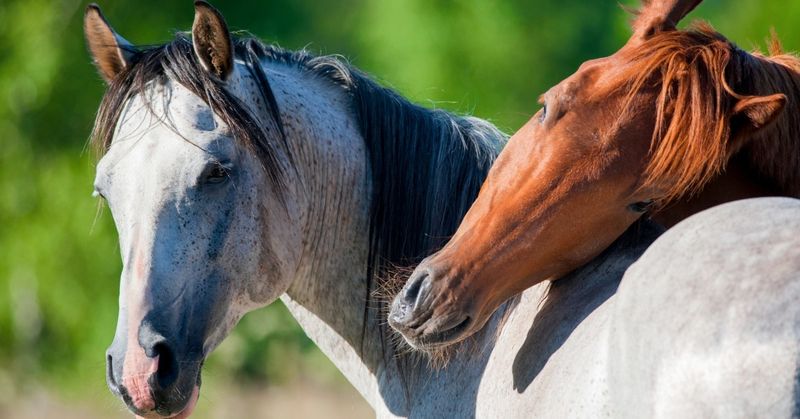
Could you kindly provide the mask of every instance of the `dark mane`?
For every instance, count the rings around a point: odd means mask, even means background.
[[[236,55],[245,60],[258,85],[265,108],[270,116],[266,118],[258,118],[239,100],[224,88],[224,84],[203,70],[194,53],[190,39],[180,32],[173,41],[160,46],[148,46],[132,49],[132,65],[126,68],[109,84],[99,107],[91,138],[92,145],[98,155],[103,155],[110,146],[118,123],[128,101],[135,96],[146,97],[146,90],[151,83],[164,84],[170,79],[179,83],[206,102],[211,108],[230,128],[235,140],[258,156],[268,177],[280,187],[283,181],[282,170],[285,166],[286,151],[282,126],[278,114],[277,104],[261,67],[256,64],[259,59],[257,44],[248,40],[238,40],[235,44]]]
[[[656,125],[650,147],[650,161],[646,170],[646,185],[656,185],[666,181],[672,186],[661,198],[663,203],[697,192],[724,169],[732,154],[738,154],[761,179],[783,195],[800,197],[800,119],[800,61],[796,56],[782,53],[777,37],[773,37],[770,47],[770,56],[742,51],[706,23],[700,23],[687,30],[669,31],[661,33],[625,52],[627,63],[624,69],[615,74],[610,89],[628,89],[628,102],[643,89],[655,88],[661,90],[656,105]],[[758,133],[740,150],[733,149],[731,142],[731,111],[737,100],[750,95],[764,96],[782,92],[787,98],[786,108],[771,127]]]
[[[351,99],[353,115],[367,146],[372,180],[369,265],[365,273],[368,282],[364,316],[381,316],[383,302],[370,303],[373,291],[381,287],[386,271],[392,266],[413,264],[440,247],[452,235],[476,196],[505,136],[487,122],[475,118],[455,116],[442,110],[430,110],[411,103],[392,90],[383,87],[335,56],[315,56],[304,51],[289,51],[249,38],[234,39],[236,57],[243,60],[255,77],[268,115],[259,117],[226,90],[223,83],[208,75],[195,58],[190,39],[179,33],[174,40],[166,44],[136,49],[132,65],[121,73],[110,85],[101,103],[93,133],[93,144],[100,154],[107,152],[123,108],[130,98],[144,93],[149,82],[156,81],[162,83],[170,79],[183,85],[206,102],[232,129],[235,140],[258,155],[271,180],[279,184],[283,181],[282,170],[292,158],[285,146],[279,111],[260,62],[265,60],[294,66],[341,88]]]

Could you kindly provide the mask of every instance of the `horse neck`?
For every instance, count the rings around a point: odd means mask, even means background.
[[[267,63],[266,67],[286,129],[291,154],[295,157],[301,193],[306,197],[303,204],[306,246],[298,274],[282,299],[307,333],[381,416],[381,411],[390,415],[402,415],[408,410],[407,396],[413,391],[406,378],[430,377],[432,372],[425,362],[398,363],[391,343],[385,340],[384,315],[377,302],[367,302],[380,284],[372,284],[371,273],[382,273],[379,266],[385,258],[392,262],[421,256],[452,233],[475,197],[502,140],[502,134],[487,123],[473,118],[455,118],[441,111],[429,111],[409,104],[392,92],[383,89],[360,74],[352,75],[358,81],[349,91],[291,66]],[[413,190],[425,192],[415,196],[408,195]],[[355,88],[370,89],[366,92],[352,92]],[[353,99],[358,94],[374,96]]]
[[[690,196],[681,197],[656,213],[653,218],[665,227],[671,227],[686,218],[711,207],[738,200],[770,196],[786,196],[800,198],[800,131],[800,121],[797,116],[800,112],[800,61],[794,55],[784,55],[774,45],[773,58],[737,50],[729,67],[731,83],[738,94],[761,96],[782,93],[788,98],[786,108],[773,124],[748,138],[742,149],[730,158],[723,171],[705,185],[702,190]]]
[[[781,93],[787,97],[786,105],[781,114],[771,126],[759,131],[748,140],[744,147],[734,158],[740,159],[751,178],[756,179],[775,195],[800,198],[800,116],[800,59],[791,54],[782,54],[779,44],[771,45],[771,56],[739,52],[733,71],[740,73],[733,78],[739,82],[735,89],[739,94],[762,96]]]
[[[378,319],[373,317],[364,322],[364,303],[367,292],[365,277],[369,245],[368,232],[370,204],[370,187],[365,146],[351,115],[347,97],[338,89],[291,66],[267,63],[265,68],[281,112],[290,152],[294,159],[296,177],[292,193],[301,199],[298,208],[305,243],[298,270],[288,290],[281,298],[306,333],[376,410],[380,410],[382,401],[375,397],[381,376],[386,370],[378,328]]]

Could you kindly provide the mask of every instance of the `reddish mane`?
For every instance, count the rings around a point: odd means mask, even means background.
[[[656,124],[650,148],[650,154],[643,187],[667,185],[665,193],[658,199],[663,203],[699,192],[705,184],[723,171],[731,156],[738,152],[760,178],[770,183],[778,194],[800,197],[800,181],[798,170],[800,166],[800,121],[798,115],[800,100],[800,59],[793,55],[782,53],[779,40],[774,35],[770,45],[770,56],[742,51],[706,23],[700,23],[687,30],[661,32],[640,43],[628,46],[620,52],[629,64],[613,75],[611,89],[627,89],[627,105],[643,89],[658,89],[660,93],[656,105]],[[732,110],[738,99],[751,95],[768,95],[782,92],[787,98],[787,107],[769,129],[762,130],[740,148],[731,138]]]

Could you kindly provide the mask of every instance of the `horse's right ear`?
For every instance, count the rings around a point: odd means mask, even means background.
[[[669,31],[675,30],[679,22],[698,5],[703,1],[701,0],[643,0],[641,9],[636,13],[636,17],[633,23],[634,34],[632,39],[643,41],[659,33]]]
[[[732,143],[729,149],[731,154],[737,151],[755,134],[763,130],[772,126],[775,122],[783,113],[787,103],[787,98],[785,94],[778,93],[766,96],[747,96],[740,98],[734,106],[732,111],[731,124],[732,134],[731,132]]]
[[[125,68],[130,66],[135,49],[131,44],[115,32],[106,20],[98,6],[93,3],[87,6],[84,18],[84,32],[89,51],[98,70],[108,84]]]

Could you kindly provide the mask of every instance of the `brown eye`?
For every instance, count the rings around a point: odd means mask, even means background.
[[[539,120],[541,124],[542,123],[544,122],[547,116],[547,106],[548,105],[544,104],[540,112]]]
[[[226,182],[230,178],[230,174],[228,169],[220,164],[216,164],[208,173],[206,176],[205,182],[209,184],[220,184]]]
[[[627,207],[630,211],[638,213],[645,213],[653,207],[655,201],[651,199],[651,200],[642,201],[631,204]]]

